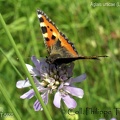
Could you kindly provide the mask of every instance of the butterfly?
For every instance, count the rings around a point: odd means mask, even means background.
[[[46,45],[49,56],[48,56],[46,61],[49,63],[58,64],[69,63],[76,60],[83,59],[92,59],[99,60],[99,57],[108,57],[106,56],[80,56],[77,51],[72,42],[70,42],[66,36],[61,32],[60,32],[56,26],[51,20],[43,11],[39,10],[37,10],[38,20],[39,18],[40,23],[40,27],[42,31],[43,36],[45,45]]]

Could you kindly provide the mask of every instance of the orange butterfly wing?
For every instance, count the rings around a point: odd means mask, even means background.
[[[74,47],[74,46],[63,33],[59,32],[59,31],[55,25],[48,17],[43,11],[39,10],[36,12],[38,13],[38,17],[40,22],[40,25],[44,39],[46,47],[47,47],[49,54],[56,53],[56,54],[63,50],[65,52],[60,53],[63,55],[61,55],[62,59],[64,56],[65,58],[68,57],[78,57],[78,54],[75,48]],[[66,52],[70,54],[68,56],[64,54]],[[59,42],[59,46],[58,44]]]

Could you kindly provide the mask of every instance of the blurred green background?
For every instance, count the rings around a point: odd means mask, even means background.
[[[83,99],[81,99],[74,97],[77,102],[77,108],[68,114],[67,108],[65,108],[65,115],[68,120],[87,120],[85,119],[94,120],[99,120],[100,118],[104,118],[107,120],[114,117],[120,120],[120,109],[116,112],[116,108],[120,108],[120,48],[120,6],[117,6],[119,2],[114,0],[105,1],[101,0],[97,1],[89,0],[84,1],[84,0],[32,0],[0,0],[0,11],[14,39],[21,54],[24,59],[25,63],[32,64],[30,58],[33,54],[38,58],[47,56],[47,52],[45,47],[36,12],[37,9],[41,9],[49,16],[59,29],[61,31],[73,42],[79,54],[88,56],[95,55],[108,55],[109,57],[101,59],[101,61],[83,60],[75,61],[74,76],[75,77],[83,73],[87,73],[87,79],[80,84],[76,85],[84,90],[84,95]],[[46,118],[43,111],[35,112],[33,108],[33,104],[36,99],[35,97],[30,100],[24,100],[20,99],[20,95],[21,95],[29,90],[28,88],[24,89],[16,89],[16,82],[22,78],[18,75],[8,61],[2,53],[0,53],[0,79],[3,83],[8,92],[10,98],[16,109],[23,120],[45,120]],[[17,57],[15,52],[0,22],[0,45],[1,49],[5,52],[10,61],[14,64],[22,75],[26,77]],[[60,109],[56,108],[53,104],[53,100],[54,94],[49,97],[49,102],[47,106],[51,116],[54,120],[63,119]],[[13,112],[10,109],[1,92],[0,93],[0,113],[9,113]],[[87,107],[92,109],[90,110],[96,111],[95,113],[81,114],[81,110],[85,111]],[[8,120],[9,117],[1,117],[0,115],[0,120]],[[103,6],[106,3],[112,3],[113,6]],[[98,4],[96,7],[92,5],[96,2],[103,5]],[[14,116],[9,119],[15,120]],[[99,112],[103,111],[104,113]]]

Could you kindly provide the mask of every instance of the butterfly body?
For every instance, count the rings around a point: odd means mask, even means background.
[[[69,63],[76,60],[81,59],[98,59],[98,57],[105,57],[103,56],[92,56],[88,57],[84,56],[79,56],[77,51],[74,46],[72,42],[70,42],[66,36],[58,30],[58,29],[52,21],[48,17],[43,11],[39,10],[37,10],[38,16],[40,23],[40,25],[42,32],[44,40],[44,42],[47,48],[49,56],[47,58],[47,62],[51,63],[60,64],[65,63]]]

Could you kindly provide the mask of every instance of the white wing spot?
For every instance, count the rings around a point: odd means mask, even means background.
[[[41,27],[43,27],[47,25],[43,22],[41,23],[40,24]]]
[[[40,14],[38,14],[38,18],[41,18],[43,16]]]
[[[48,37],[48,33],[46,33],[42,35],[45,37]]]
[[[57,35],[54,31],[53,34],[54,36],[58,36]]]

